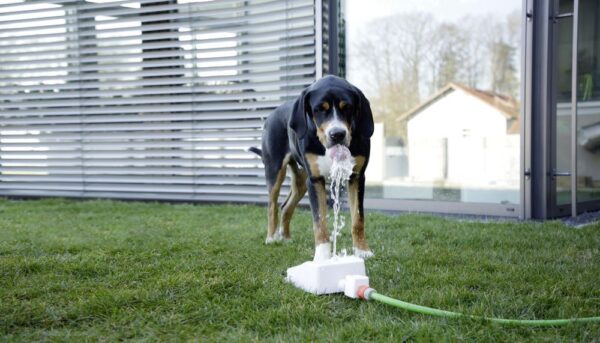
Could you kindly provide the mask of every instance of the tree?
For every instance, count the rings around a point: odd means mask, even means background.
[[[429,93],[433,94],[451,82],[456,82],[462,78],[462,74],[464,59],[464,51],[466,42],[460,29],[454,24],[441,23],[435,30],[430,43],[432,47],[427,56],[427,60],[430,74]]]
[[[491,81],[490,88],[492,92],[509,95],[514,97],[518,94],[516,68],[514,64],[514,57],[516,49],[505,42],[502,41],[490,42],[491,66]]]
[[[368,30],[362,34],[363,39],[357,43],[358,58],[362,61],[361,65],[373,76],[370,80],[370,87],[374,95],[371,97],[375,120],[384,123],[387,136],[405,137],[405,129],[397,120],[402,114],[419,103],[421,99],[421,91],[424,84],[423,71],[430,44],[435,22],[431,15],[422,13],[412,13],[408,14],[398,14],[372,22],[368,26]]]
[[[510,14],[505,21],[494,25],[489,43],[490,67],[490,73],[491,77],[490,84],[490,88],[493,92],[508,95],[516,99],[519,94],[518,83],[519,85],[518,70],[517,49],[519,40],[520,24],[520,19],[519,12],[517,11]]]
[[[516,97],[518,93],[519,73],[517,55],[520,39],[520,12],[516,11],[508,16],[505,20],[499,21],[496,16],[465,16],[457,23],[438,22],[431,14],[421,12],[396,14],[371,22],[362,33],[362,39],[355,43],[363,73],[369,75],[369,90],[375,121],[385,123],[385,135],[406,139],[406,123],[397,122],[400,116],[451,82],[461,83],[473,88],[487,88],[494,92]]]

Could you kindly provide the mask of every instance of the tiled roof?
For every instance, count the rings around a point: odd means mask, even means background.
[[[436,93],[428,99],[399,117],[397,121],[407,120],[409,119],[433,103],[452,91],[460,90],[488,104],[497,109],[509,119],[514,119],[515,121],[511,127],[516,124],[516,132],[518,132],[519,103],[514,99],[508,96],[488,91],[481,90],[456,83],[449,83],[449,84]]]

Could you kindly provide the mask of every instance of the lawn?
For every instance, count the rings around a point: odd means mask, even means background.
[[[595,341],[600,337],[600,324],[575,324],[558,328],[514,328],[467,319],[449,320],[409,313],[379,303],[353,300],[340,295],[315,296],[296,289],[283,281],[286,268],[310,259],[313,251],[310,214],[305,210],[299,211],[292,222],[293,243],[265,246],[266,208],[252,205],[201,205],[100,201],[43,200],[13,201],[0,199],[0,341],[54,340],[58,341],[175,340],[212,341],[422,341]],[[373,286],[380,293],[419,304],[473,314],[526,319],[600,315],[600,223],[576,230],[557,222],[477,222],[418,215],[386,215],[372,212],[367,215],[367,235],[376,256],[365,263]],[[349,248],[351,243],[347,227],[340,246]]]

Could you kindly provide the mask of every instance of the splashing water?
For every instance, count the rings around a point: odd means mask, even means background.
[[[326,150],[327,156],[331,157],[332,163],[329,176],[331,180],[330,191],[331,197],[333,201],[333,212],[334,216],[333,221],[333,231],[332,233],[333,249],[332,257],[337,256],[337,238],[345,225],[345,221],[343,216],[340,216],[341,202],[341,191],[344,185],[349,179],[352,173],[355,162],[348,148],[340,145],[336,145]]]

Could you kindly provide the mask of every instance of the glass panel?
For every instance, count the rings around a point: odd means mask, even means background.
[[[521,0],[497,1],[476,0],[467,2],[456,0],[390,1],[382,0],[368,1],[350,0],[346,2],[347,46],[347,78],[366,93],[371,102],[377,126],[371,142],[371,158],[367,174],[367,196],[397,199],[418,199],[448,201],[517,204],[519,200],[520,129],[519,124],[520,100]]]
[[[578,172],[577,195],[578,203],[600,200],[600,2],[596,0],[580,0],[579,18],[577,70],[578,107],[577,111],[578,119],[577,125],[578,131],[578,146],[577,150],[578,164]]]
[[[568,175],[571,171],[571,122],[572,104],[571,106],[572,80],[571,74],[572,68],[572,33],[573,17],[565,17],[557,21],[555,26],[556,30],[556,81],[555,85],[556,93],[556,104],[555,143],[555,170],[559,175],[555,176],[556,206],[567,205],[571,203],[571,191],[570,176]],[[559,3],[559,13],[571,13],[573,10],[573,0],[561,0]]]

